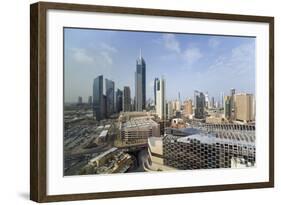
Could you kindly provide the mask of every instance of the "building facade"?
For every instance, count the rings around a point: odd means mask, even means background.
[[[116,94],[116,107],[115,105],[116,111],[117,113],[121,112],[123,109],[123,92],[119,89],[117,89]]]
[[[188,101],[187,99],[184,103],[184,112],[185,116],[189,116],[193,114],[192,105],[192,101],[190,98]]]
[[[101,75],[94,79],[93,86],[93,115],[97,118],[95,119],[99,121],[103,119],[104,119],[105,115],[104,111],[105,109],[104,103],[103,88],[103,76]]]
[[[125,86],[123,92],[123,110],[124,112],[128,112],[131,111],[131,93],[130,88],[129,86]]]
[[[120,123],[120,134],[122,142],[127,145],[142,144],[147,144],[148,142],[148,138],[151,137],[160,137],[160,125],[151,119],[141,118],[134,118],[127,121],[124,123]]]
[[[226,119],[230,119],[231,115],[231,97],[229,96],[224,96],[224,116]]]
[[[195,113],[195,118],[201,119],[204,118],[204,114],[205,102],[205,96],[202,92],[196,91],[194,93],[194,103],[195,111],[194,109]]]
[[[165,93],[166,93],[165,89],[166,89],[165,81],[162,77],[157,83],[156,88],[156,97],[157,95],[156,102],[156,112],[159,118],[162,119],[166,119],[166,102]]]
[[[105,79],[106,98],[107,102],[106,107],[107,107],[106,109],[108,117],[114,113],[114,97],[115,89],[115,85],[114,81],[107,79]]]
[[[223,131],[207,133],[202,132],[202,130],[191,130],[194,128],[189,128],[185,129],[180,129],[176,132],[166,135],[163,139],[163,153],[164,165],[183,170],[201,169],[222,168],[234,168],[238,165],[233,165],[233,161],[248,167],[255,165],[255,141],[253,132],[250,132],[248,136],[242,133],[235,132],[231,135],[226,135]]]
[[[144,60],[141,55],[141,51],[140,54],[140,55],[136,62],[135,82],[135,96],[136,100],[135,105],[135,109],[136,111],[140,111],[145,110],[146,106],[146,64]]]
[[[252,94],[242,93],[240,94],[236,94],[235,97],[235,106],[236,120],[245,122],[249,122],[254,120],[253,107],[254,103],[253,102],[253,96]]]

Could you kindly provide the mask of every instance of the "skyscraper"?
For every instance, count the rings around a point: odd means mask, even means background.
[[[115,85],[114,81],[108,80],[110,79],[105,79],[106,98],[107,103],[106,106],[107,104],[106,112],[107,110],[107,115],[109,116],[113,114],[114,112],[114,99]]]
[[[220,98],[219,103],[221,108],[224,108],[224,92],[221,92],[220,94]]]
[[[231,115],[231,96],[224,96],[224,116],[226,119],[230,119]]]
[[[126,112],[131,111],[131,95],[130,88],[129,86],[125,86],[123,92],[123,111]]]
[[[210,102],[208,92],[206,92],[205,95],[205,107],[208,108],[210,107]]]
[[[101,75],[94,79],[93,86],[93,113],[96,118],[96,120],[100,121],[101,120],[105,117],[104,109],[104,105],[103,88],[103,76]]]
[[[154,80],[154,104],[156,107],[156,98],[157,98],[156,94],[157,88],[157,84],[159,80],[160,79],[156,78]]]
[[[136,111],[141,111],[145,109],[146,103],[146,64],[144,60],[141,55],[141,51],[140,50],[140,55],[136,62],[135,82],[135,87],[136,107]]]
[[[230,91],[230,101],[231,115],[230,116],[233,121],[235,118],[235,90],[233,87]]]
[[[240,94],[236,94],[235,97],[235,106],[236,120],[242,121],[244,122],[248,122],[254,120],[253,116],[253,96],[252,94],[242,93]]]
[[[116,111],[118,114],[121,110],[122,112],[123,102],[123,92],[119,89],[117,89],[116,94]]]
[[[88,104],[91,105],[92,105],[92,96],[89,96],[88,99]]]
[[[184,112],[185,116],[189,116],[193,114],[192,105],[192,101],[190,98],[188,101],[187,99],[184,103]]]
[[[205,96],[202,92],[196,91],[194,91],[194,100],[195,114],[195,118],[201,119],[204,118],[204,114],[205,100]]]
[[[174,114],[173,109],[173,103],[171,102],[169,102],[165,105],[167,106],[166,111],[167,109],[167,119],[171,119],[173,116],[173,112]]]
[[[83,101],[81,96],[79,96],[78,99],[77,105],[82,105]]]
[[[165,94],[166,90],[165,85],[165,81],[162,77],[158,82],[156,88],[157,88],[156,91],[157,98],[156,101],[157,102],[156,107],[156,112],[159,118],[162,119],[166,119],[166,99]]]

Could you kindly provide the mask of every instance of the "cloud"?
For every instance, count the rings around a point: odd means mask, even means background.
[[[219,74],[223,75],[230,76],[233,78],[238,78],[244,77],[246,76],[242,76],[247,74],[249,75],[254,72],[255,72],[255,47],[254,43],[249,43],[245,44],[242,44],[232,49],[230,53],[228,54],[223,54],[217,58],[213,64],[209,67],[208,71],[210,75],[215,75],[219,73]]]
[[[208,41],[208,43],[209,47],[213,48],[217,48],[220,44],[220,41],[216,38],[210,38]]]
[[[191,47],[193,48],[188,48],[184,51],[183,56],[184,59],[190,64],[191,64],[197,61],[203,57],[203,55],[200,50],[200,49],[196,47]]]
[[[76,62],[86,64],[93,63],[94,61],[93,56],[89,55],[87,52],[87,50],[79,48],[72,48],[71,50],[73,54],[73,58]]]
[[[114,47],[110,45],[105,43],[101,43],[101,46],[102,50],[112,53],[116,53],[117,51],[118,50]]]
[[[175,37],[175,35],[173,34],[164,34],[163,36],[164,44],[165,48],[171,51],[178,52],[176,53],[180,53],[180,47],[179,43]]]
[[[103,52],[102,50],[101,55],[107,64],[108,64],[112,65],[113,61],[112,58],[108,52],[104,51]]]

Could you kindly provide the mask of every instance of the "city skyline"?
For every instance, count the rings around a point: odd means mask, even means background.
[[[81,95],[83,99],[87,99],[92,93],[91,89],[94,79],[100,75],[109,80],[115,82],[115,90],[120,89],[122,90],[124,86],[129,86],[131,90],[131,97],[135,98],[135,78],[136,64],[139,54],[135,53],[142,49],[142,55],[146,63],[146,100],[150,99],[154,99],[154,79],[163,75],[167,84],[166,97],[168,101],[177,99],[179,92],[182,97],[182,101],[188,97],[192,98],[194,90],[199,90],[203,92],[208,92],[209,96],[219,100],[221,91],[228,95],[230,88],[235,88],[241,92],[255,93],[255,38],[201,35],[156,33],[144,32],[111,31],[88,29],[66,29],[64,33],[65,35],[65,66],[64,70],[65,76],[65,102],[77,102],[77,97]],[[122,43],[126,43],[126,48],[125,50]],[[129,42],[136,42],[132,44]]]

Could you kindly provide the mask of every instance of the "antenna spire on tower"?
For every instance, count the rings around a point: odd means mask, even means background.
[[[141,47],[140,49],[140,60],[142,58]]]

